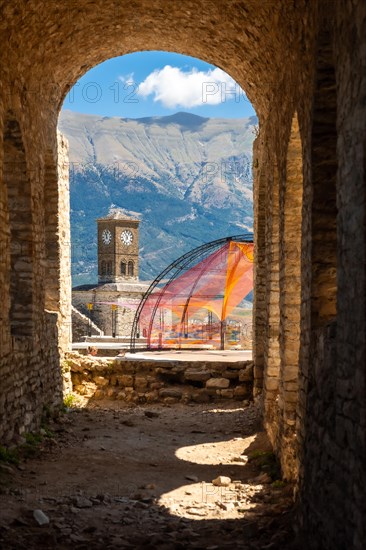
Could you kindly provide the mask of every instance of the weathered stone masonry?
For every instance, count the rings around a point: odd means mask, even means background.
[[[62,382],[60,366],[63,353],[68,349],[71,326],[70,253],[68,157],[66,142],[63,137],[54,133],[54,150],[53,163],[46,154],[43,162],[28,170],[24,135],[13,109],[9,109],[6,114],[3,134],[2,211],[1,266],[1,316],[0,409],[1,419],[0,436],[3,443],[12,442],[22,432],[37,430],[45,409],[59,409],[62,398]],[[44,180],[44,188],[39,185]]]
[[[0,101],[0,322],[0,437],[6,441],[22,431],[38,428],[43,406],[61,401],[60,361],[67,346],[68,293],[68,243],[67,210],[62,198],[56,127],[60,107],[69,88],[87,69],[111,57],[144,49],[176,51],[204,59],[226,70],[244,87],[258,114],[260,130],[255,146],[254,171],[256,274],[254,333],[255,359],[255,395],[263,401],[264,421],[282,465],[284,476],[297,479],[298,523],[306,549],[362,549],[365,545],[365,475],[366,453],[365,422],[365,302],[366,78],[366,6],[363,0],[265,0],[185,0],[178,2],[137,0],[131,5],[112,0],[51,2],[14,0],[0,2],[1,64]]]
[[[253,387],[253,364],[249,361],[241,361],[226,363],[210,361],[197,363],[193,361],[169,361],[149,359],[102,358],[98,359],[73,353],[68,353],[62,366],[64,374],[70,373],[74,394],[84,396],[89,400],[108,399],[120,400],[129,403],[146,403],[161,402],[169,404],[180,402],[196,402],[205,403],[229,399],[241,402],[251,399]]]

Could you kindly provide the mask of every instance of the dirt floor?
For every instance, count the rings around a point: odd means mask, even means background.
[[[221,405],[157,405],[124,407],[114,402],[99,402],[88,407],[70,409],[55,422],[51,422],[40,443],[27,439],[26,454],[35,456],[21,460],[18,465],[0,462],[0,548],[5,549],[162,549],[279,549],[296,548],[293,538],[292,487],[277,480],[279,473],[267,439],[261,428],[256,407],[252,404],[244,409],[238,404],[227,402]],[[211,483],[221,475],[231,479],[216,481],[222,486]]]

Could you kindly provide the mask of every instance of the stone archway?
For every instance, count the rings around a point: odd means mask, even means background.
[[[66,5],[51,4],[45,9],[35,0],[26,6],[19,2],[8,9],[8,25],[9,44],[7,66],[17,66],[17,55],[11,44],[16,29],[18,51],[33,56],[30,65],[28,55],[23,55],[20,69],[23,79],[18,84],[9,76],[9,97],[15,111],[19,112],[19,122],[27,139],[28,165],[34,196],[43,194],[44,200],[35,204],[33,215],[35,221],[34,234],[39,234],[40,245],[36,255],[35,274],[39,296],[35,314],[39,327],[46,327],[46,309],[58,314],[58,339],[53,346],[54,352],[64,349],[70,321],[66,308],[69,280],[67,260],[69,241],[65,219],[60,216],[55,224],[55,216],[62,211],[63,195],[59,187],[61,167],[57,155],[56,126],[60,107],[67,92],[77,79],[93,66],[111,57],[144,49],[158,49],[188,54],[213,63],[227,72],[242,86],[258,113],[260,124],[259,159],[266,167],[260,166],[264,190],[256,194],[257,221],[264,215],[266,230],[261,241],[259,223],[255,222],[259,245],[256,250],[260,259],[264,246],[272,239],[273,250],[267,249],[264,254],[266,266],[273,273],[266,281],[261,303],[258,298],[261,293],[259,259],[257,266],[256,318],[265,330],[255,341],[265,351],[261,359],[257,356],[256,381],[259,391],[263,377],[268,391],[275,377],[278,391],[278,376],[272,377],[273,369],[279,369],[279,348],[277,322],[279,315],[278,289],[272,288],[276,277],[278,287],[278,249],[280,220],[278,216],[278,188],[272,197],[273,183],[280,181],[276,170],[271,164],[276,156],[279,165],[287,152],[286,134],[277,133],[276,127],[286,126],[286,121],[292,114],[299,78],[295,67],[302,54],[303,12],[310,19],[314,16],[315,8],[303,5],[282,7],[275,0],[260,4],[254,0],[245,3],[235,0],[221,2],[202,0],[199,4],[189,0],[180,5],[139,1],[127,9],[112,0],[102,4],[70,2]],[[276,294],[270,316],[261,316],[261,309],[267,309],[272,291]],[[267,426],[277,431],[277,417],[268,411]],[[42,164],[38,182],[32,171]],[[282,60],[290,47],[292,54],[285,65]],[[44,339],[44,328],[38,330],[40,340]],[[271,218],[277,225],[271,229]],[[313,39],[308,36],[308,48]]]
[[[64,347],[60,339],[67,321],[60,306],[65,295],[67,274],[58,270],[58,283],[51,293],[58,303],[46,293],[48,265],[46,243],[57,243],[59,258],[67,257],[68,239],[62,236],[63,220],[58,218],[56,240],[43,204],[47,177],[51,177],[47,195],[59,198],[55,175],[57,154],[56,131],[58,113],[64,97],[75,81],[91,67],[108,58],[139,50],[154,49],[179,52],[206,60],[225,70],[245,89],[258,114],[261,123],[256,158],[261,176],[255,183],[256,272],[257,276],[255,346],[257,394],[267,383],[269,348],[266,320],[270,302],[269,281],[277,276],[268,261],[272,245],[267,229],[278,214],[278,205],[267,191],[267,182],[279,180],[286,162],[293,113],[297,111],[303,150],[303,193],[301,249],[301,303],[300,386],[298,412],[298,430],[300,445],[300,493],[302,517],[310,548],[363,547],[365,532],[363,523],[366,452],[364,422],[366,297],[365,260],[365,98],[366,94],[365,65],[366,7],[363,1],[340,0],[333,2],[288,2],[249,0],[185,0],[179,3],[139,0],[125,6],[117,0],[53,2],[15,0],[1,3],[2,15],[0,23],[2,80],[0,89],[1,153],[2,164],[1,179],[4,184],[4,130],[8,111],[13,113],[23,140],[25,181],[29,182],[31,211],[30,227],[32,248],[32,327],[30,340],[18,346],[11,327],[10,284],[11,249],[9,236],[14,213],[8,215],[5,186],[1,184],[0,238],[2,253],[0,258],[1,376],[0,412],[2,420],[0,434],[5,441],[26,430],[39,428],[43,404],[58,406],[61,399],[59,369]],[[322,149],[325,128],[320,109],[322,102],[329,108],[331,146],[328,150],[331,175],[326,185]],[[323,192],[330,201],[330,220],[324,219]],[[329,255],[329,266],[324,261],[324,242],[338,253]],[[328,309],[328,290],[336,307]],[[283,355],[283,340],[279,333],[279,353]],[[333,480],[327,489],[326,476]],[[327,79],[333,74],[329,90]]]

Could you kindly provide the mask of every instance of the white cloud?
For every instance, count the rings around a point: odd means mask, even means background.
[[[134,74],[132,71],[132,73],[125,75],[120,76],[119,79],[122,83],[130,85],[135,85]]]
[[[166,65],[164,68],[156,70],[149,74],[143,82],[139,84],[137,94],[145,98],[152,95],[154,102],[161,102],[165,108],[174,109],[178,107],[189,108],[205,105],[215,105],[233,99],[238,102],[243,96],[243,92],[237,83],[228,75],[225,72],[218,68],[204,72],[194,68],[189,71],[184,71],[179,68]]]

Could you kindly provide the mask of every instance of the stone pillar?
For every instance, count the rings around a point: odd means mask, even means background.
[[[264,158],[263,141],[259,133],[253,144],[253,188],[254,220],[254,273],[253,324],[253,340],[252,344],[253,348],[254,370],[254,398],[261,393],[263,386],[264,356],[264,344],[266,328],[266,275],[265,252],[265,212],[266,181],[268,166]]]
[[[58,181],[58,191],[59,195],[58,204],[58,234],[60,255],[59,272],[59,340],[59,348],[61,355],[70,348],[72,337],[71,305],[72,299],[71,293],[72,289],[71,276],[71,245],[70,222],[70,203],[69,180],[69,169],[68,142],[64,136],[58,133],[57,139],[58,145],[58,161],[57,165]]]
[[[63,135],[57,132],[57,150],[49,149],[45,156],[44,178],[45,182],[44,187],[45,253],[45,259],[47,268],[45,274],[45,310],[58,313],[58,346],[61,354],[69,349],[71,341],[71,253],[70,220],[69,173],[68,150],[68,143]]]
[[[279,342],[279,238],[279,181],[277,164],[273,161],[267,165],[273,170],[267,173],[266,206],[266,306],[266,334],[264,348],[264,382],[263,386],[264,410],[264,423],[272,444],[276,441],[278,430],[278,400],[280,361]]]
[[[27,166],[26,153],[20,126],[16,116],[13,111],[9,111],[5,120],[3,139],[3,183],[5,187],[8,213],[8,239],[6,239],[8,250],[4,250],[5,256],[9,253],[10,267],[7,280],[10,297],[10,306],[8,314],[10,333],[14,344],[22,340],[31,338],[35,328],[34,303],[34,262],[36,254],[35,231],[32,197],[33,178],[36,179],[36,172],[31,173]]]
[[[12,98],[12,104],[6,107],[1,138],[2,177],[5,185],[1,185],[0,198],[3,207],[0,217],[1,247],[0,271],[1,291],[5,291],[5,299],[1,300],[0,393],[0,439],[5,444],[16,441],[20,434],[39,429],[44,410],[58,409],[62,402],[62,383],[58,343],[62,328],[60,313],[45,309],[45,291],[48,268],[47,262],[45,224],[45,163],[46,157],[45,142],[35,130],[38,108],[31,109],[29,105],[20,101],[14,89],[12,94],[5,94],[7,98]],[[51,137],[46,143],[57,143]],[[57,176],[53,182],[57,190]],[[57,204],[54,213],[57,218],[58,208]]]
[[[296,479],[298,470],[296,440],[296,413],[298,402],[299,355],[300,339],[301,295],[301,251],[302,217],[303,176],[302,149],[297,113],[293,118],[288,146],[286,169],[281,179],[280,190],[280,242],[281,246],[280,257],[280,358],[281,362],[280,371],[279,398],[278,404],[279,410],[279,439],[276,445],[276,449],[280,457],[283,475],[287,479]]]
[[[10,256],[8,252],[10,239],[9,218],[7,203],[7,190],[5,185],[1,184],[0,187],[0,374],[2,374],[2,365],[1,361],[5,360],[5,356],[9,353],[11,345],[11,341],[8,323],[8,318],[10,307],[9,277],[10,271]],[[3,145],[2,119],[0,117],[0,166],[3,167],[4,160]]]

